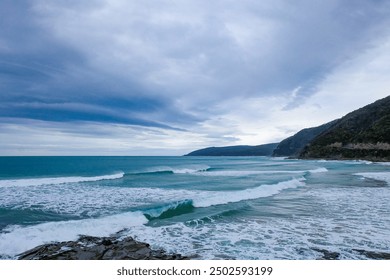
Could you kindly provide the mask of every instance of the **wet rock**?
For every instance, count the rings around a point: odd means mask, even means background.
[[[104,246],[108,246],[113,244],[111,240],[107,239],[103,239],[102,243]]]
[[[365,256],[370,259],[385,260],[390,260],[390,253],[386,252],[380,252],[370,251],[358,249],[352,249],[355,251]]]
[[[322,257],[318,258],[321,260],[335,260],[339,259],[340,255],[340,253],[336,252],[329,251],[325,249],[313,248],[311,248],[311,249],[320,253],[322,253]]]
[[[162,250],[152,250],[149,244],[137,241],[130,237],[122,238],[115,234],[114,236],[101,238],[100,237],[86,236],[80,236],[78,240],[74,241],[58,242],[50,244],[46,244],[38,246],[19,255],[17,259],[24,260],[98,260],[102,259],[107,260],[175,260],[190,259],[179,254],[167,254]]]

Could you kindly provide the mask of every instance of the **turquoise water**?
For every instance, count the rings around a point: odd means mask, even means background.
[[[80,234],[107,236],[122,230],[122,235],[130,235],[149,243],[154,247],[189,255],[196,255],[201,259],[316,259],[322,255],[316,249],[323,249],[339,252],[342,259],[365,259],[355,249],[390,252],[390,163],[375,163],[360,161],[308,161],[261,157],[0,157],[0,258],[7,259],[42,243],[77,239]]]

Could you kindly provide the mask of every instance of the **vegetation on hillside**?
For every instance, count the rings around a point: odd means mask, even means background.
[[[390,161],[390,96],[387,97],[348,114],[339,120],[328,129],[322,132],[316,137],[304,148],[299,157],[302,158],[322,158],[345,159],[354,159],[381,160]]]

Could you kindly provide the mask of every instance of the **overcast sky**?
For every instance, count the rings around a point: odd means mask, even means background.
[[[206,1],[200,0],[155,1],[99,0],[88,1],[64,0],[60,1],[38,0],[24,1],[0,0],[0,155],[180,155],[202,147],[278,142],[304,128],[323,124],[390,94],[390,1],[372,0],[283,1],[279,0]]]

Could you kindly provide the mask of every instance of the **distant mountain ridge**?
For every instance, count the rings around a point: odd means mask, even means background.
[[[210,147],[194,151],[185,156],[271,156],[275,148],[277,147],[278,143],[267,144],[254,146],[243,145],[237,146],[213,147]]]

